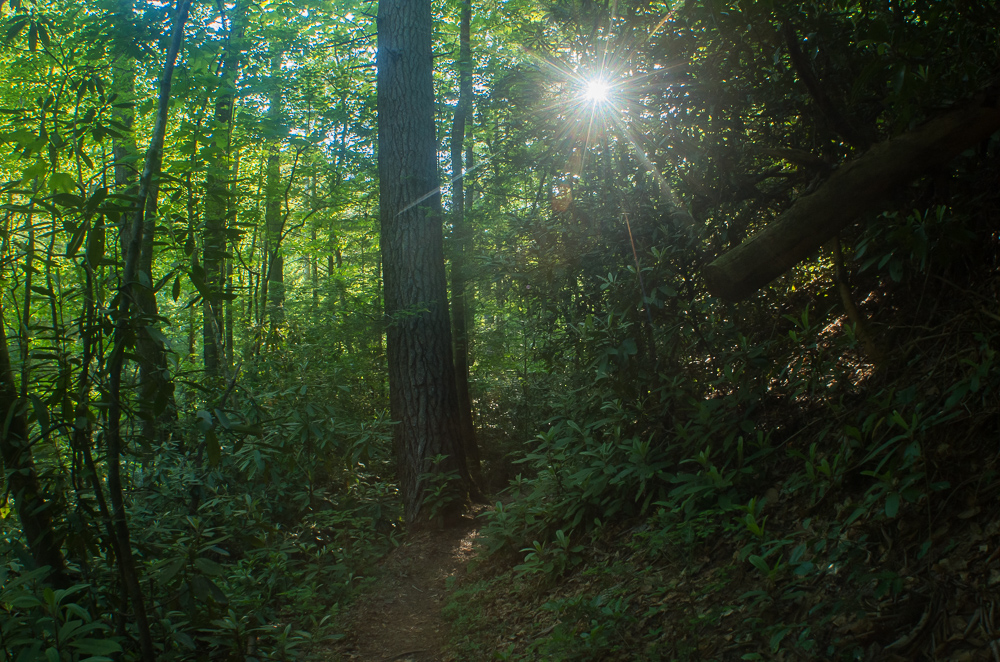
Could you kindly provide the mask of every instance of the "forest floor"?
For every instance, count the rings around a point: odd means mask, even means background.
[[[382,575],[351,609],[350,615],[343,626],[348,635],[332,649],[332,660],[372,662],[413,662],[446,661],[450,659],[443,649],[449,638],[449,627],[442,616],[442,608],[447,601],[450,584],[462,575],[474,555],[474,544],[480,522],[475,516],[465,516],[458,525],[446,529],[428,530],[412,535],[382,561]]]

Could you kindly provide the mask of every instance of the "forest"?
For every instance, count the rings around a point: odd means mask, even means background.
[[[1000,5],[986,0],[0,0],[0,463],[0,662],[351,660],[1000,660],[1000,156]],[[411,644],[396,613],[430,613],[425,639]],[[363,641],[373,627],[387,647],[373,654]],[[417,579],[447,562],[432,592]]]

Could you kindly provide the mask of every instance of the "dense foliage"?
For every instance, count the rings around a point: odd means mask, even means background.
[[[990,2],[829,0],[804,2],[472,2],[473,110],[465,137],[465,238],[445,234],[446,257],[463,249],[471,397],[483,465],[483,492],[501,495],[485,526],[487,565],[455,597],[456,648],[463,659],[968,659],[993,645],[1000,526],[996,517],[998,388],[998,137],[993,136],[884,198],[822,250],[743,302],[729,304],[706,293],[701,268],[769,223],[856,156],[957,106],[997,106],[1000,13]],[[177,13],[166,3],[1,2],[0,235],[5,490],[0,505],[0,660],[140,659],[141,621],[125,558],[132,557],[158,659],[297,659],[341,634],[336,618],[403,530],[391,446],[377,212],[374,6],[343,1],[193,3],[174,74],[162,167],[146,218],[134,306],[120,306],[140,172],[154,127],[160,74]],[[435,78],[444,201],[449,212],[449,131],[459,94],[459,2],[437,2],[435,8]],[[119,472],[132,554],[124,554],[115,528],[114,474]],[[449,507],[449,474],[426,480],[429,512]],[[595,78],[607,83],[606,99],[584,94]],[[38,567],[43,546],[66,568]],[[51,530],[35,545],[25,521]],[[125,408],[120,427],[109,413],[116,402]]]

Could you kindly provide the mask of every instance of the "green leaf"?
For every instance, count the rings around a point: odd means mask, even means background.
[[[76,229],[67,245],[66,252],[67,259],[75,256],[79,249],[81,247],[89,229],[89,224],[85,222],[80,227]]]
[[[895,518],[898,514],[900,503],[900,494],[895,492],[890,494],[886,497],[885,513],[888,518]]]
[[[159,292],[167,282],[174,274],[172,270],[171,272],[159,279],[153,286],[153,292]]]
[[[82,653],[90,655],[104,656],[108,656],[121,653],[122,649],[119,643],[111,639],[91,639],[90,638],[70,642],[70,643]]]
[[[184,556],[179,558],[175,559],[162,569],[158,578],[158,581],[165,584],[168,583],[182,570],[186,563],[187,560]]]
[[[776,652],[780,646],[781,642],[789,632],[791,628],[787,626],[778,630],[770,639],[769,644],[772,652]]]
[[[761,556],[757,555],[751,555],[748,560],[759,570],[766,575],[770,573],[770,568],[765,560]]]
[[[59,629],[58,634],[58,641],[67,641],[72,640],[74,635],[82,624],[82,621],[74,619],[66,621]]]
[[[48,184],[50,189],[53,193],[62,193],[69,194],[76,190],[76,181],[72,176],[66,173],[57,172],[50,175]]]
[[[224,412],[217,408],[214,411],[217,420],[224,430],[232,430],[232,424]]]
[[[84,202],[84,198],[75,194],[61,193],[57,193],[52,196],[54,202],[62,206],[71,208],[75,211],[83,206]],[[72,233],[75,232],[75,225],[73,225],[67,221],[63,221],[68,232]]]
[[[50,420],[47,408],[40,398],[34,394],[29,394],[29,398],[31,401],[35,417],[43,433],[47,434],[50,426]]]
[[[198,264],[192,266],[190,276],[192,281],[201,296],[208,298],[210,292],[206,280],[206,273],[203,267]]]
[[[43,23],[38,23],[37,26],[38,38],[42,43],[45,49],[50,49],[50,38],[46,28]]]
[[[207,432],[215,425],[211,414],[205,410],[197,410],[196,415],[197,419],[196,424],[202,432]]]
[[[89,198],[86,204],[85,212],[88,216],[96,212],[98,208],[108,196],[108,188],[100,188]]]
[[[92,227],[88,235],[86,254],[86,258],[88,263],[92,269],[96,269],[105,255],[105,229],[102,221]]]
[[[12,19],[5,40],[6,44],[9,45],[20,33],[29,22],[30,18],[27,14],[22,15]]]
[[[206,451],[210,466],[214,467],[218,465],[221,457],[221,447],[217,436],[214,430],[209,430],[205,432],[205,443]]]
[[[43,161],[37,160],[22,172],[22,184],[30,184],[34,179],[43,177],[47,170],[47,164]]]
[[[205,574],[216,576],[222,575],[224,573],[224,569],[220,564],[205,557],[200,557],[195,560],[194,565],[198,570]]]

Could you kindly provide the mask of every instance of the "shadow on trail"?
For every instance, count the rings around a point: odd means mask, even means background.
[[[426,662],[447,660],[442,650],[448,639],[448,624],[444,622],[441,612],[448,595],[447,578],[462,574],[473,555],[474,542],[480,522],[472,516],[465,516],[456,526],[442,530],[423,531],[409,537],[406,542],[383,559],[384,574],[352,608],[346,623],[347,637],[336,645],[333,651],[333,660],[372,662]]]

